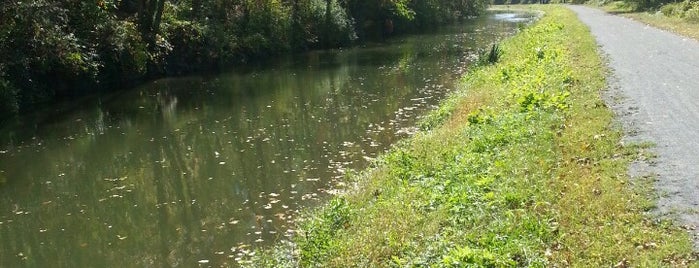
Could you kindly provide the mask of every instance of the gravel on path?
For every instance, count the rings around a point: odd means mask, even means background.
[[[699,231],[694,229],[699,225],[699,42],[625,18],[609,14],[597,9],[581,6],[569,6],[590,29],[608,60],[608,64],[612,71],[610,82],[610,91],[612,95],[608,102],[615,112],[627,135],[626,141],[647,141],[655,144],[654,152],[658,157],[647,164],[633,164],[629,173],[634,176],[657,175],[655,185],[659,195],[657,212],[662,216],[672,217],[694,234],[695,248],[699,249]]]

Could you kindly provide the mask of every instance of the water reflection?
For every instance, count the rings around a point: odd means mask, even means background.
[[[374,157],[397,140],[413,133],[416,117],[435,105],[453,85],[455,80],[474,57],[474,51],[515,30],[515,23],[493,16],[466,24],[444,28],[434,33],[405,37],[385,44],[345,50],[313,52],[283,60],[270,66],[212,76],[163,79],[131,91],[64,104],[59,114],[52,111],[38,113],[0,131],[0,181],[6,181],[0,190],[0,266],[104,267],[125,264],[132,266],[192,266],[199,264],[228,266],[252,247],[268,244],[293,234],[291,223],[301,207],[313,204],[340,181],[347,169],[364,167],[367,157]]]

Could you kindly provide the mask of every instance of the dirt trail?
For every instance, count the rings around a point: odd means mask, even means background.
[[[660,196],[657,212],[661,215],[676,218],[680,224],[693,228],[699,225],[699,42],[625,18],[608,14],[602,11],[582,6],[569,6],[590,29],[604,53],[608,56],[610,66],[612,70],[610,106],[614,109],[627,134],[627,141],[648,141],[655,144],[654,152],[659,156],[650,163],[633,165],[630,171],[632,176],[657,175],[656,188]],[[694,236],[695,248],[699,248],[699,231],[691,230]]]

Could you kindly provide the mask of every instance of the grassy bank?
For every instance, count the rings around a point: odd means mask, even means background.
[[[416,266],[459,267],[580,266],[585,267],[684,266],[692,263],[691,243],[687,234],[668,223],[649,218],[645,213],[652,205],[647,181],[630,181],[625,172],[629,161],[641,156],[643,146],[625,146],[620,143],[621,131],[612,127],[612,114],[599,96],[605,85],[605,70],[589,32],[569,10],[559,6],[541,7],[547,14],[538,22],[501,44],[502,55],[498,63],[473,69],[464,79],[462,88],[422,122],[423,132],[397,146],[378,160],[372,168],[350,177],[352,187],[334,198],[324,207],[305,217],[293,242],[254,256],[252,266],[357,267]]]

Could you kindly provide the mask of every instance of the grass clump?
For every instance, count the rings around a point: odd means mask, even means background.
[[[504,52],[500,49],[499,44],[492,44],[490,50],[486,51],[483,51],[479,52],[478,65],[491,65],[497,63],[500,59],[503,53]]]
[[[300,265],[307,266],[316,263],[322,263],[327,261],[332,255],[337,244],[333,243],[333,237],[334,233],[344,228],[349,221],[352,213],[345,199],[340,197],[332,199],[325,209],[321,210],[315,217],[307,218],[301,225],[301,229],[305,231],[297,240],[298,247],[304,250],[300,250]]]
[[[500,49],[507,52],[497,63],[476,68],[464,78],[463,88],[452,95],[441,108],[426,117],[422,132],[402,143],[377,160],[374,167],[352,178],[354,186],[332,200],[329,204],[306,217],[293,243],[284,250],[273,250],[256,256],[252,266],[357,267],[539,267],[580,266],[584,267],[679,266],[692,264],[691,244],[687,234],[669,224],[651,219],[645,215],[648,205],[647,187],[636,188],[626,175],[627,163],[638,154],[620,144],[620,131],[611,128],[612,115],[598,94],[605,87],[603,66],[596,50],[596,45],[586,28],[565,7],[543,7],[547,14],[534,25],[502,43]],[[270,259],[295,260],[275,263]]]

